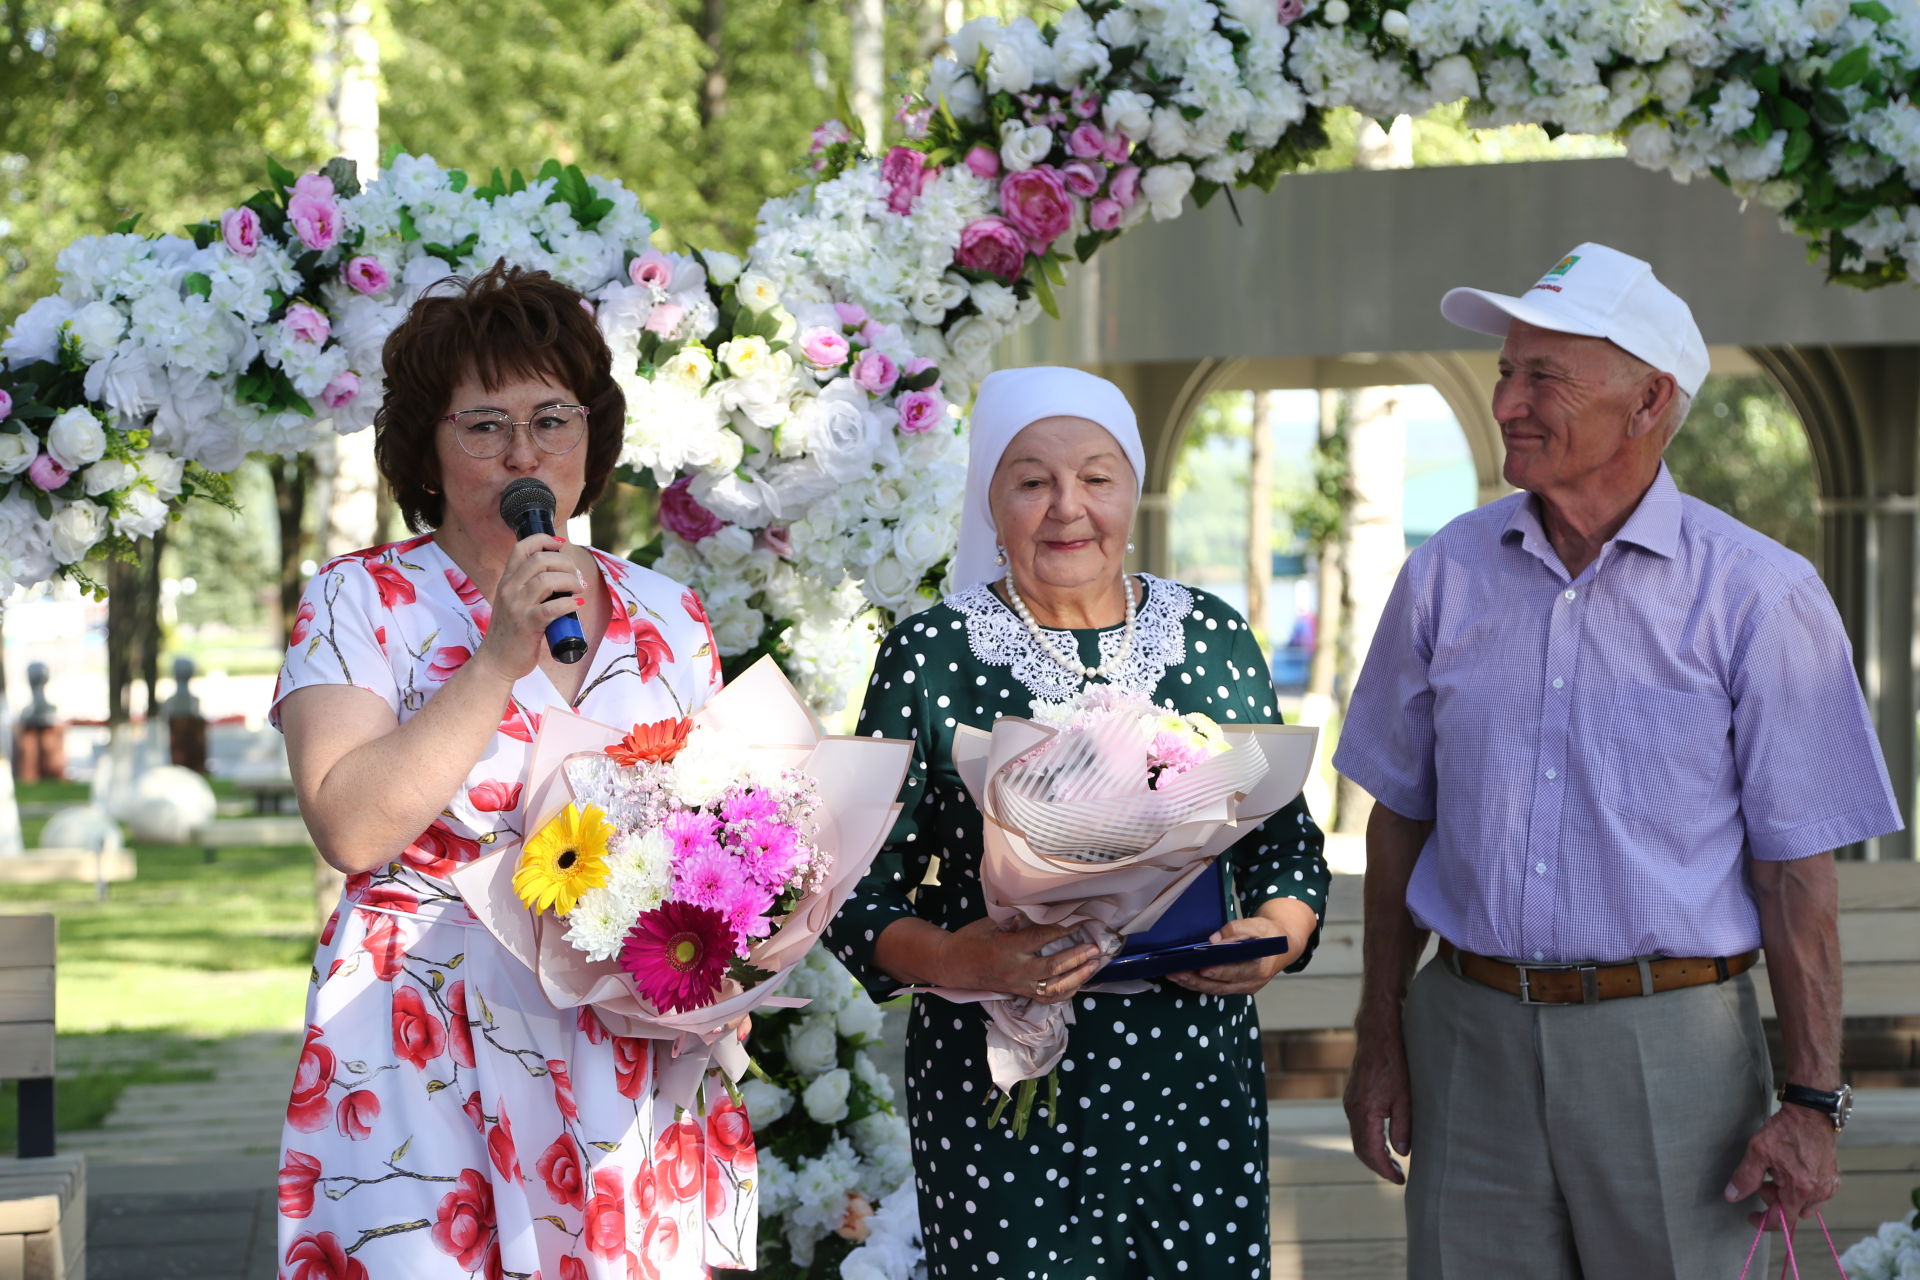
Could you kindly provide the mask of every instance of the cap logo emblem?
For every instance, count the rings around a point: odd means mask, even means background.
[[[1548,278],[1563,276],[1579,261],[1579,255],[1568,255],[1559,262],[1546,273]]]

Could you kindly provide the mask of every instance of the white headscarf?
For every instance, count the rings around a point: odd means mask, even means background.
[[[1065,367],[1045,366],[991,372],[980,385],[970,420],[970,452],[959,542],[951,571],[954,591],[1002,578],[1007,570],[995,562],[999,542],[989,504],[989,489],[1001,457],[1016,436],[1029,424],[1049,417],[1077,417],[1095,422],[1114,438],[1133,467],[1137,501],[1144,483],[1145,457],[1134,413],[1123,393],[1112,382],[1081,370]]]

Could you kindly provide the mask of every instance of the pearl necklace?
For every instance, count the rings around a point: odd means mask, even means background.
[[[1012,575],[1008,573],[1004,579],[1008,597],[1016,613],[1035,642],[1045,655],[1068,673],[1087,681],[1102,677],[1111,678],[1126,662],[1133,646],[1136,616],[1136,606],[1133,583],[1123,575],[1122,583],[1125,596],[1125,617],[1123,638],[1119,651],[1111,661],[1097,666],[1089,667],[1078,660],[1076,648],[1062,653],[1035,620],[1028,606],[1015,587]],[[1076,643],[1069,637],[1069,646]]]

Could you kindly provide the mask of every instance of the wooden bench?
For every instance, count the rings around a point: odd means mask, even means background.
[[[55,921],[52,915],[0,916],[0,1079],[17,1081],[19,1106],[18,1157],[0,1161],[0,1280],[83,1280],[85,1232],[84,1157],[55,1155],[54,1071],[55,1067],[54,983],[56,939]]]
[[[1402,1190],[1378,1179],[1352,1156],[1339,1097],[1352,1048],[1351,1025],[1360,994],[1362,887],[1359,876],[1337,876],[1320,949],[1308,971],[1273,982],[1257,998],[1269,1065],[1274,1280],[1401,1280],[1406,1271]],[[1920,1177],[1920,1087],[1880,1087],[1920,1084],[1920,863],[1842,863],[1839,869],[1848,1066],[1859,1092],[1855,1116],[1842,1142],[1843,1187],[1825,1215],[1841,1248],[1910,1209],[1908,1194]],[[1763,965],[1753,972],[1763,1014],[1772,1018],[1771,996]],[[1862,1069],[1859,1059],[1884,1053]],[[1890,1066],[1904,1054],[1907,1070]]]

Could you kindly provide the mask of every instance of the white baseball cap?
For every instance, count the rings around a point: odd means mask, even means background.
[[[1554,332],[1604,338],[1662,372],[1668,373],[1689,397],[1696,393],[1710,366],[1705,343],[1686,303],[1657,280],[1647,262],[1591,241],[1578,246],[1554,264],[1526,294],[1516,297],[1470,288],[1453,288],[1441,299],[1441,314],[1454,324],[1470,330],[1505,337],[1513,320]]]

